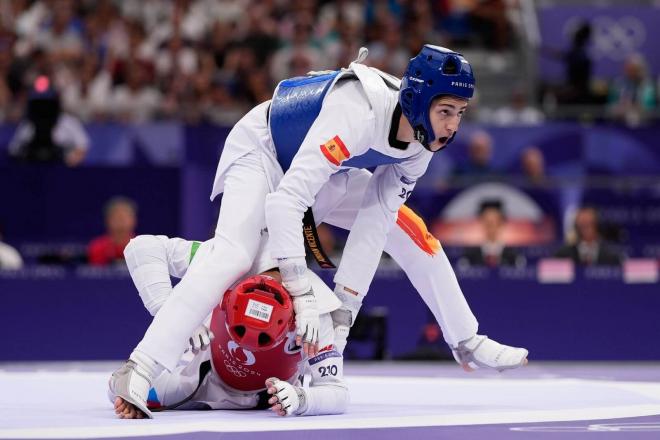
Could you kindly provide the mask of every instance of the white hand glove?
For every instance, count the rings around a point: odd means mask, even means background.
[[[272,410],[281,416],[296,415],[303,413],[307,408],[306,401],[306,397],[303,389],[292,385],[275,377],[272,377],[266,380],[267,392],[273,396],[268,401]]]
[[[334,344],[337,351],[342,355],[344,351],[347,343],[347,338],[350,331],[350,327],[342,325],[337,325],[339,326],[334,327]]]
[[[315,356],[318,352],[318,344],[320,325],[319,315],[316,300],[307,272],[308,270],[304,258],[285,258],[277,260],[282,279],[282,283],[292,297],[296,319],[296,343],[303,347],[303,352],[307,357]]]
[[[300,337],[303,343],[308,343],[314,345],[318,343],[319,337],[320,324],[318,308],[315,296],[312,288],[306,293],[292,298],[294,307],[296,322],[296,335]]]
[[[334,334],[334,345],[339,353],[343,354],[352,323],[351,311],[339,308],[331,312],[331,316],[333,320]]]
[[[202,324],[195,330],[193,334],[189,339],[189,348],[185,351],[192,351],[196,355],[201,351],[205,350],[210,346],[211,342],[215,337],[211,330]]]
[[[356,319],[362,304],[364,296],[353,290],[337,284],[334,290],[335,295],[342,301],[341,307],[331,312],[334,330],[334,343],[338,352],[343,354],[347,341],[350,330]]]

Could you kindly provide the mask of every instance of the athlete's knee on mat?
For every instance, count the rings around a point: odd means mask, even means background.
[[[158,251],[164,249],[164,244],[162,243],[167,241],[168,237],[144,234],[143,235],[139,235],[131,239],[124,249],[123,253],[126,261],[128,263],[146,252],[150,249],[156,250]],[[154,253],[150,251],[149,255],[153,255]]]

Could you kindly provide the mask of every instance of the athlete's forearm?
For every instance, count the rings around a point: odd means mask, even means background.
[[[314,386],[304,389],[306,399],[307,409],[300,415],[318,415],[341,414],[345,412],[350,401],[349,391],[342,382],[341,384],[327,384]]]
[[[395,224],[398,210],[414,187],[414,181],[404,176],[396,166],[387,166],[376,169],[368,184],[360,210],[351,228],[340,265],[334,280],[337,283],[359,292],[364,295],[368,290],[379,263],[389,232]]]

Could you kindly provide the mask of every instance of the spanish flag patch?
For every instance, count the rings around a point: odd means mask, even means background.
[[[397,224],[413,241],[421,250],[432,256],[436,254],[441,247],[440,243],[428,230],[423,220],[407,206],[403,205],[398,211]]]
[[[320,146],[321,151],[328,160],[333,164],[339,166],[342,162],[350,157],[350,153],[343,142],[338,136],[334,136],[333,138]]]

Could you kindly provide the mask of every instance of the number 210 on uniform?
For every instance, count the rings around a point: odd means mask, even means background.
[[[322,377],[324,377],[330,375],[336,376],[338,371],[337,367],[336,365],[332,365],[327,367],[321,367],[320,366],[318,370]]]

